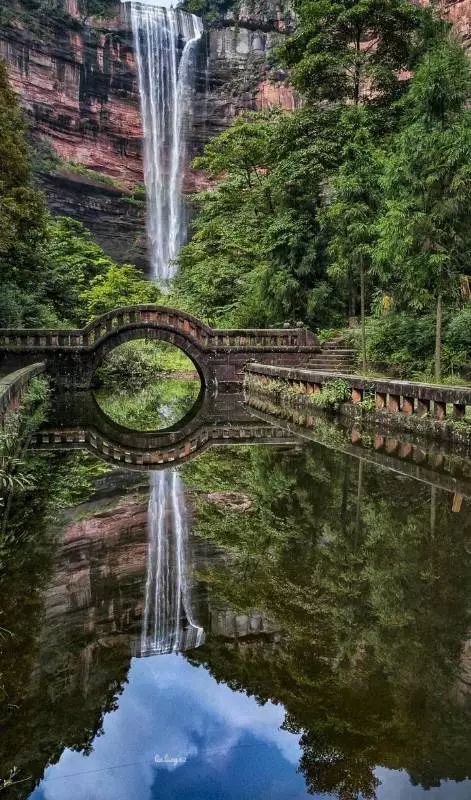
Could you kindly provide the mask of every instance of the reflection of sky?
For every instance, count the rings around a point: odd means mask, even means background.
[[[296,771],[299,754],[298,738],[279,729],[284,717],[283,709],[270,703],[260,707],[254,699],[216,682],[205,669],[192,667],[182,656],[169,655],[133,660],[128,682],[117,711],[105,715],[104,735],[95,739],[93,752],[87,757],[69,750],[64,752],[58,764],[49,768],[41,785],[31,796],[35,800],[157,800],[223,800],[252,800],[270,798],[274,800],[296,800],[307,797],[303,779]],[[187,760],[175,766],[155,763],[155,756]]]
[[[470,800],[471,796],[471,781],[466,781],[458,783],[451,781],[442,782],[441,786],[437,788],[433,788],[427,791],[415,786],[411,785],[409,777],[406,772],[393,771],[380,768],[376,770],[376,775],[382,783],[378,791],[378,800]]]
[[[105,715],[103,735],[95,739],[93,752],[87,757],[69,750],[64,751],[59,763],[49,768],[42,783],[30,796],[31,800],[298,800],[307,798],[303,777],[296,772],[300,752],[297,737],[280,729],[284,716],[283,708],[269,703],[259,706],[254,699],[216,682],[205,669],[192,667],[182,656],[167,655],[133,660],[129,680],[116,711]],[[406,773],[377,769],[382,784],[378,790],[378,800],[470,800],[471,782],[443,784],[440,789],[427,792],[412,786]],[[168,759],[179,759],[178,763],[168,763]]]

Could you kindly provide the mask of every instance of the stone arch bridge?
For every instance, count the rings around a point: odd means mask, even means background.
[[[81,329],[0,329],[0,366],[6,371],[41,361],[45,363],[47,372],[59,386],[72,389],[87,389],[92,386],[94,373],[108,353],[121,344],[134,339],[145,338],[164,341],[179,347],[193,362],[205,387],[238,385],[242,382],[244,364],[251,360],[274,365],[296,366],[321,350],[316,336],[306,328],[261,329],[213,329],[191,315],[169,307],[150,305],[137,305],[117,309],[104,314]]]

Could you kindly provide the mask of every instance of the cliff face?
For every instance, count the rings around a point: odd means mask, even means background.
[[[117,259],[145,263],[146,253],[143,204],[132,195],[132,188],[142,184],[142,134],[135,58],[129,20],[121,2],[110,0],[107,18],[85,17],[78,0],[58,0],[57,12],[50,17],[43,1],[5,0],[0,11],[0,56],[6,61],[11,81],[31,122],[32,137],[43,144],[37,168],[53,212],[71,214],[85,223],[108,252]],[[224,128],[237,113],[244,109],[266,108],[277,104],[290,109],[294,103],[292,93],[282,84],[272,85],[268,77],[267,53],[290,22],[289,16],[271,1],[264,10],[242,7],[237,18],[231,13],[209,27],[202,42],[195,111],[189,145],[189,157],[201,151],[204,142]],[[201,187],[203,178],[188,167],[184,189],[190,193]],[[44,143],[52,150],[44,156]]]
[[[439,0],[438,4],[441,10],[443,17],[451,23],[455,29],[463,38],[467,46],[471,46],[471,0]],[[420,4],[427,6],[431,5],[431,0],[419,0]]]
[[[147,259],[143,201],[136,198],[131,189],[143,183],[142,154],[142,134],[135,57],[129,19],[120,0],[107,0],[107,18],[87,17],[82,11],[84,0],[57,0],[54,15],[44,0],[2,0],[0,11],[0,56],[6,61],[12,83],[30,120],[33,138],[43,144],[37,168],[53,212],[68,214],[84,222],[109,254],[119,261],[131,261],[145,267]],[[194,114],[188,150],[189,160],[201,150],[205,142],[225,128],[238,113],[246,109],[295,108],[296,97],[282,75],[270,73],[267,54],[293,24],[288,4],[283,6],[284,0],[243,0],[237,13],[230,11],[207,26],[201,47]],[[466,39],[471,39],[471,0],[442,0],[443,13]],[[188,165],[183,189],[189,193],[202,188],[205,179]],[[44,143],[51,149],[53,158],[44,151]],[[415,0],[427,5],[429,0]]]

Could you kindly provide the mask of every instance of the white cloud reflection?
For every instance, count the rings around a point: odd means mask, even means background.
[[[210,764],[212,770],[222,774],[227,759],[235,748],[245,746],[240,742],[247,733],[261,744],[275,745],[282,759],[293,765],[293,774],[299,758],[298,737],[280,729],[284,716],[284,709],[271,703],[260,706],[255,700],[216,682],[205,669],[192,667],[183,657],[171,655],[133,661],[129,676],[129,683],[120,699],[118,710],[105,716],[103,735],[95,739],[92,753],[87,757],[66,749],[59,762],[48,769],[39,789],[31,797],[46,800],[125,800],[134,798],[149,800],[157,769],[167,771],[181,769],[191,757]],[[165,759],[167,763],[156,763],[156,757]]]

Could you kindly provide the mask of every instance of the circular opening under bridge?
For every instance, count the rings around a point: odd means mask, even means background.
[[[165,341],[143,337],[119,345],[107,352],[94,374],[93,383],[96,401],[106,415],[124,427],[138,431],[156,431],[169,428],[186,416],[198,401],[203,388],[198,366],[183,350]]]

